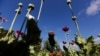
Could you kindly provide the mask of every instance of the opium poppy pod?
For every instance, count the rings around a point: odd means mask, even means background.
[[[66,32],[70,29],[66,26],[61,29],[65,32]]]

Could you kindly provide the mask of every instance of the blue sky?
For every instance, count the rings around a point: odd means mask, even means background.
[[[59,42],[60,44],[63,40],[67,40],[66,39],[70,41],[70,40],[74,39],[75,35],[74,35],[76,32],[76,28],[74,22],[73,22],[71,17],[72,17],[71,13],[68,6],[66,2],[66,0],[44,0],[44,2],[41,14],[40,19],[38,23],[39,28],[42,30],[41,34],[41,38],[45,39],[47,38],[47,34],[49,30],[53,30],[55,32],[56,36],[55,36],[56,38]],[[77,22],[78,22],[81,34],[83,37],[87,38],[91,35],[93,35],[96,39],[97,37],[97,36],[100,32],[100,15],[99,17],[100,13],[100,0],[72,0],[72,7],[74,12],[77,17]],[[23,6],[21,10],[21,14],[19,14],[16,20],[14,25],[13,30],[19,30],[24,19],[27,12],[27,8],[29,3],[34,3],[35,7],[35,8],[31,13],[35,18],[36,19],[37,17],[40,5],[40,1],[42,0],[0,0],[0,12],[2,13],[1,16],[2,16],[8,20],[8,22],[4,22],[2,25],[5,29],[9,29],[11,23],[15,15],[15,9],[19,8],[18,7],[18,3],[21,2],[23,3]],[[68,26],[69,28],[69,37],[65,37],[63,30],[62,32],[62,27],[64,26]]]

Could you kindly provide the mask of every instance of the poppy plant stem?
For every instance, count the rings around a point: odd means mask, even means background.
[[[28,17],[30,13],[35,7],[35,5],[31,3],[28,5],[27,14],[26,12],[26,17]],[[26,24],[27,23],[27,19],[25,18],[24,22],[23,20],[23,25],[22,26]],[[26,29],[27,30],[25,26],[24,33],[26,33]]]
[[[65,31],[65,36],[67,42],[67,36]]]
[[[75,25],[76,25],[78,36],[81,36],[78,24],[76,20],[74,20]]]
[[[69,38],[69,36],[68,32],[65,32],[65,37],[67,42],[69,43],[68,36]],[[66,46],[69,47],[69,44]]]
[[[68,42],[68,51],[70,48],[70,42]]]
[[[14,17],[10,27],[6,35],[7,38],[8,36],[12,31],[15,21],[18,15],[19,13],[20,15],[20,10],[23,4],[21,3],[19,3],[18,6],[19,6],[17,10],[16,8],[16,13]],[[9,38],[8,39],[9,41]]]
[[[20,31],[21,32],[25,24],[26,18],[25,18],[21,26]],[[16,39],[18,40],[19,36],[18,34]]]
[[[22,30],[25,25],[27,21],[27,18],[26,18],[34,8],[35,7],[34,4],[30,3],[28,6],[27,12],[24,20],[19,31],[22,32]],[[19,37],[19,36],[18,34],[17,37],[17,41]],[[26,26],[25,29],[26,31]],[[25,34],[25,31],[24,32]]]
[[[2,26],[3,20],[3,18],[0,23],[0,26]]]
[[[44,0],[41,0],[41,3],[38,15],[37,19],[37,23],[39,21],[41,12],[43,5]]]
[[[76,20],[77,18],[74,14],[73,9],[72,11],[71,0],[67,0],[67,3],[69,7],[72,14],[72,19],[74,22],[77,30],[78,36],[81,36],[78,24]]]
[[[69,34],[70,33],[66,32],[65,33],[67,40],[68,41],[69,41],[68,38],[69,38]]]

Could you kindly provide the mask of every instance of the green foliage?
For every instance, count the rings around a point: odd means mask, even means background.
[[[87,39],[86,40],[84,38],[78,37],[76,38],[75,42],[80,47],[80,52],[79,52],[79,55],[81,55],[82,56],[83,55],[83,56],[95,56],[96,55],[97,49],[96,49],[98,45],[94,43],[94,39],[93,36],[91,36]],[[84,41],[85,40],[85,41]]]
[[[13,43],[8,44],[7,41],[0,41],[0,51],[1,49],[0,53],[3,53],[4,56],[4,53],[10,53],[11,52],[18,55],[21,55],[24,56],[22,55],[26,56],[24,55],[28,56],[26,55],[33,56],[49,56],[49,54],[50,52],[45,49],[42,48],[40,44],[38,45],[29,44],[29,41],[28,43],[23,41],[23,38],[21,41],[17,41],[15,40],[11,42]],[[92,36],[91,36],[86,39],[84,37],[80,36],[76,36],[75,38],[75,42],[74,40],[75,44],[79,47],[79,50],[78,51],[73,49],[73,48],[66,47],[65,45],[63,46],[64,52],[63,50],[62,56],[100,56],[100,44],[96,44],[94,41],[94,37]],[[18,48],[21,52],[16,53],[16,51]],[[14,54],[10,54],[8,55],[12,55]],[[26,48],[27,51],[25,51]],[[6,51],[7,52],[4,51],[5,49]]]

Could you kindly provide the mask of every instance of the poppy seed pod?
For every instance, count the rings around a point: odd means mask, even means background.
[[[35,6],[34,4],[30,3],[28,6],[28,8],[31,8],[33,10]]]

